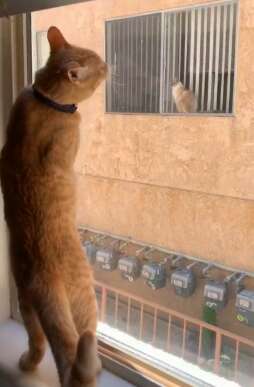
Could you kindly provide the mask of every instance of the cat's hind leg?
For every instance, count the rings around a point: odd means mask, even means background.
[[[19,361],[19,366],[21,370],[26,371],[31,371],[35,369],[42,359],[45,352],[46,339],[39,320],[37,315],[32,305],[26,297],[19,292],[19,302],[20,310],[28,335],[28,339],[29,347],[28,351],[22,354]]]
[[[96,387],[96,376],[98,371],[97,366],[97,360],[98,362],[97,353],[97,342],[94,333],[90,331],[85,331],[82,335],[79,340],[76,357],[72,368],[70,374],[69,379],[66,384],[66,387]]]
[[[72,312],[75,324],[80,338],[76,360],[74,364],[73,371],[71,375],[71,380],[70,387],[76,386],[77,380],[83,380],[85,386],[96,385],[96,376],[101,370],[102,366],[98,355],[96,334],[97,318],[97,304],[94,289],[92,288],[83,281],[79,281],[79,286],[77,286],[70,292]],[[87,379],[90,379],[90,384],[85,384]]]
[[[79,337],[73,319],[69,302],[64,285],[61,281],[54,280],[47,278],[40,287],[39,289],[35,289],[34,305],[36,308],[41,324],[48,340],[55,359],[56,364],[61,384],[61,386],[67,386],[65,381],[69,380],[69,376],[76,356],[77,348]]]

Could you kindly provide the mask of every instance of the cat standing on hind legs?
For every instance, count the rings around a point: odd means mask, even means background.
[[[26,371],[33,370],[43,358],[46,338],[50,344],[56,363],[62,387],[96,387],[96,375],[100,369],[96,339],[97,308],[92,273],[88,262],[84,257],[76,225],[75,214],[75,177],[73,166],[79,145],[79,130],[80,116],[76,109],[78,103],[90,97],[107,75],[107,66],[95,52],[70,45],[56,27],[51,27],[48,31],[48,39],[50,46],[50,56],[45,66],[36,73],[34,86],[23,90],[17,99],[12,109],[7,130],[7,141],[1,153],[0,166],[0,175],[4,201],[5,216],[10,232],[11,265],[17,287],[21,313],[27,330],[29,347],[20,360],[20,368]]]

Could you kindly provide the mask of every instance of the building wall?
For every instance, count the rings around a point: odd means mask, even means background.
[[[254,271],[254,131],[254,111],[253,107],[254,93],[254,66],[250,66],[254,59],[254,2],[250,0],[240,0],[239,38],[236,59],[237,63],[235,115],[231,117],[207,117],[201,116],[189,117],[177,116],[105,114],[105,103],[104,86],[100,87],[92,98],[79,106],[83,119],[81,127],[81,145],[76,165],[79,191],[78,220],[79,224],[155,244],[177,251],[242,270]],[[40,12],[34,15],[34,23],[36,31],[43,31],[53,24],[59,27],[70,42],[93,49],[104,57],[104,25],[106,19],[208,2],[203,0],[159,0],[141,1],[98,0]],[[225,322],[225,326],[229,328],[230,322]]]

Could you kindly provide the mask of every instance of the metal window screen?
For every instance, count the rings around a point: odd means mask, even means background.
[[[106,101],[107,111],[112,112],[127,112],[136,113],[140,112],[151,113],[159,113],[160,97],[161,45],[161,37],[162,33],[161,28],[161,13],[157,13],[144,16],[132,17],[124,19],[106,22],[106,60],[111,68],[111,75],[106,86]]]
[[[236,3],[225,3],[223,4],[203,7],[199,7],[178,12],[169,12],[164,15],[165,18],[163,40],[164,38],[164,61],[165,65],[164,76],[163,105],[163,111],[168,113],[177,111],[172,98],[171,85],[174,80],[180,80],[186,88],[190,89],[195,95],[198,101],[198,112],[221,113],[232,113],[235,59],[236,23],[237,7]]]
[[[234,90],[237,5],[236,0],[214,5],[194,7],[172,12],[172,11],[114,20],[106,22],[106,60],[111,66],[111,76],[107,82],[106,91],[106,112],[147,113],[173,113],[177,112],[172,95],[172,83],[177,80],[182,82],[185,88],[190,89],[196,96],[198,108],[197,113],[232,113]]]

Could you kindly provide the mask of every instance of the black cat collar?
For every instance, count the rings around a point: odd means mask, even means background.
[[[52,100],[44,95],[39,91],[36,89],[34,85],[32,87],[34,97],[41,102],[50,107],[58,111],[68,113],[75,113],[77,109],[77,105],[73,104],[61,104],[53,100]]]

